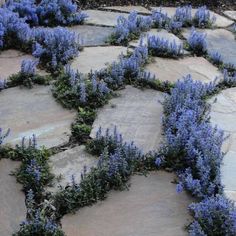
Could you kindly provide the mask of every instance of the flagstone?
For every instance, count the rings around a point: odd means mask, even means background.
[[[119,92],[119,97],[113,99],[105,106],[99,110],[97,117],[93,125],[92,131],[90,135],[94,139],[100,126],[101,126],[104,132],[108,128],[112,131],[116,125],[118,132],[122,134],[125,141],[129,142],[134,141],[134,144],[141,148],[145,152],[147,152],[158,148],[159,145],[162,138],[162,128],[161,124],[162,110],[163,112],[162,106],[159,101],[163,101],[164,97],[163,93],[157,91],[146,89],[142,91],[138,89],[128,85],[125,89]]]
[[[68,29],[74,32],[78,35],[79,35],[79,39],[81,44],[81,46],[96,46],[107,45],[106,41],[113,31],[113,28],[109,27],[94,26],[88,25],[75,25],[77,26],[68,27]]]
[[[26,215],[25,198],[24,194],[21,190],[22,186],[16,182],[16,178],[10,175],[12,171],[13,171],[20,166],[20,162],[12,161],[8,159],[0,159],[0,183],[1,187],[0,196],[0,203],[1,207],[0,214],[0,236],[7,236],[11,235],[16,232],[19,228],[20,223],[25,219]]]
[[[86,13],[89,17],[86,19],[85,24],[99,25],[102,26],[110,26],[112,27],[116,25],[117,23],[117,18],[120,16],[128,17],[128,14],[126,13],[121,13],[105,11],[97,10],[85,10],[84,13]]]
[[[81,174],[84,170],[85,166],[88,173],[91,168],[91,167],[96,166],[97,162],[97,159],[93,156],[86,152],[86,150],[85,146],[78,146],[59,153],[55,155],[50,157],[50,161],[51,171],[56,177],[60,177],[58,182],[55,178],[53,189],[51,189],[55,191],[57,190],[59,186],[66,187],[68,183],[69,184],[70,184],[72,180],[72,175],[77,184],[78,183],[79,183],[81,179]]]
[[[223,150],[227,154],[224,156],[222,170],[222,182],[225,187],[225,191],[227,195],[236,201],[236,181],[235,183],[236,173],[235,171],[236,167],[236,129],[235,125],[236,113],[236,88],[231,88],[223,91],[219,94],[210,99],[209,102],[212,106],[210,115],[212,124],[217,126],[221,129],[225,131],[226,135],[230,135],[229,139],[226,142],[226,146],[225,144]]]
[[[11,129],[10,135],[7,137],[6,142],[13,144],[20,143],[23,137],[27,138],[35,134],[37,138],[38,146],[44,145],[49,148],[50,147],[57,146],[68,142],[70,133],[70,126],[75,117],[75,112],[64,109],[60,104],[56,102],[52,95],[50,86],[36,86],[32,89],[18,88],[19,87],[3,90],[0,94],[0,111],[1,115],[0,119],[1,127],[4,130]]]
[[[82,73],[89,73],[91,70],[96,71],[94,70],[99,70],[106,67],[107,65],[108,64],[118,60],[119,56],[121,53],[126,54],[127,49],[126,47],[118,46],[110,46],[108,47],[87,47],[80,53],[78,57],[77,57],[72,61],[71,66],[74,70],[77,70]]]
[[[182,236],[187,235],[187,231],[184,229],[190,222],[191,218],[187,209],[191,201],[191,200],[185,193],[177,194],[175,190],[175,184],[172,183],[174,175],[163,171],[149,173],[147,177],[138,175],[133,176],[131,179],[131,185],[129,191],[112,191],[103,202],[99,202],[91,207],[86,207],[81,209],[75,214],[67,214],[62,220],[62,228],[67,236],[72,236],[76,235],[83,236],[91,235],[96,236],[106,236],[110,235],[117,236],[131,235],[140,236],[152,236],[156,235],[169,236]]]
[[[233,20],[236,21],[236,11],[224,11],[224,14]]]
[[[153,74],[155,74],[156,78],[160,79],[162,81],[166,81],[175,82],[179,79],[182,79],[182,77],[191,74],[194,80],[198,80],[204,82],[208,82],[215,81],[213,80],[217,77],[221,77],[222,76],[218,69],[205,59],[206,58],[200,57],[187,57],[182,59],[174,60],[176,59],[163,58],[155,57],[153,62],[149,64],[145,67],[145,70],[150,72]]]
[[[146,8],[142,6],[135,6],[129,5],[131,6],[114,6],[104,7],[100,9],[111,10],[120,12],[124,12],[129,13],[133,11],[136,11],[141,14],[151,14],[151,11],[150,11]]]

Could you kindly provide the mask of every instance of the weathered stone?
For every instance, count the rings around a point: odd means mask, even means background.
[[[121,13],[105,11],[95,10],[87,10],[83,11],[90,17],[85,21],[85,24],[99,25],[102,26],[115,26],[117,23],[117,18],[120,16],[128,17],[128,14],[126,13]]]
[[[15,170],[15,169],[19,167],[20,163],[6,159],[2,159],[0,162],[0,183],[1,187],[0,196],[0,203],[1,207],[0,216],[0,236],[7,236],[11,235],[16,232],[19,228],[20,223],[24,220],[26,216],[25,197],[21,190],[22,186],[16,182],[16,178],[14,176],[10,176],[11,172]]]
[[[90,235],[97,236],[125,236],[123,235],[132,236],[152,236],[156,235],[167,236],[181,236],[188,235],[184,228],[184,227],[190,223],[190,217],[187,208],[191,201],[189,197],[183,193],[178,195],[175,190],[175,186],[172,182],[174,177],[173,174],[172,174],[161,171],[150,173],[147,177],[135,175],[131,179],[131,186],[129,191],[121,191],[123,192],[113,191],[108,194],[108,198],[102,202],[99,202],[95,205],[91,207],[85,207],[75,214],[66,215],[62,220],[62,227],[67,236],[73,236],[77,235],[81,236],[86,236]]]
[[[60,186],[64,187],[69,183],[71,183],[72,176],[73,176],[76,182],[79,183],[81,179],[81,173],[83,172],[85,165],[88,172],[89,171],[91,167],[96,166],[97,162],[97,159],[86,152],[85,147],[86,146],[79,146],[74,148],[73,148],[57,154],[53,156],[50,157],[50,164],[52,169],[52,173],[56,176],[57,176],[61,177],[60,181],[54,183],[54,189],[59,189],[56,187]]]
[[[164,96],[163,93],[151,90],[146,90],[142,91],[136,88],[130,86],[126,86],[128,87],[120,92],[120,97],[112,99],[108,105],[103,108],[99,110],[97,118],[93,125],[93,129],[91,133],[91,137],[95,138],[96,133],[100,126],[101,126],[105,133],[106,128],[113,130],[115,126],[117,126],[118,132],[122,134],[124,138],[124,140],[129,142],[134,141],[134,144],[141,148],[146,152],[152,150],[157,149],[162,137],[161,133],[162,125],[161,127],[162,106],[158,101],[162,101]]]
[[[2,79],[6,79],[10,76],[19,72],[21,67],[21,62],[25,59],[32,59],[34,58],[30,55],[25,54],[20,52],[21,51],[13,50],[6,50],[2,52],[0,52],[0,78]]]
[[[233,20],[235,20],[236,22],[236,11],[224,11],[224,14]]]
[[[223,91],[219,94],[210,99],[209,102],[212,106],[211,113],[211,121],[213,125],[217,125],[221,129],[225,131],[226,135],[230,135],[224,146],[223,151],[227,152],[225,156],[223,161],[224,165],[222,167],[222,181],[225,186],[225,191],[227,195],[236,201],[236,181],[235,183],[236,173],[235,171],[236,167],[236,128],[235,124],[236,114],[236,88],[231,88]]]
[[[86,25],[75,25],[77,26],[68,27],[68,29],[74,32],[78,35],[82,46],[96,46],[107,45],[106,41],[113,31],[113,28],[109,27],[94,26]]]
[[[187,57],[182,59],[174,60],[176,59],[161,58],[155,57],[154,62],[147,65],[145,68],[146,71],[150,71],[151,73],[156,75],[156,78],[160,79],[162,81],[166,81],[175,82],[179,79],[182,79],[182,77],[191,74],[194,80],[198,80],[204,82],[208,82],[213,81],[216,77],[220,77],[222,76],[218,69],[205,59],[201,57]]]
[[[171,42],[175,41],[177,45],[183,44],[181,40],[176,36],[174,34],[170,33],[166,30],[163,29],[159,31],[155,30],[157,29],[153,29],[149,31],[142,34],[139,40],[135,40],[130,42],[129,44],[130,46],[137,47],[140,43],[140,42],[142,38],[143,45],[147,45],[147,37],[150,36],[158,36],[158,37],[166,39],[170,41]]]
[[[230,20],[225,17],[222,16],[214,12],[210,11],[210,17],[212,18],[213,16],[216,17],[216,21],[214,22],[214,26],[219,27],[227,27],[234,23]],[[161,7],[161,9],[163,13],[167,13],[168,17],[170,17],[170,18],[174,16],[176,11],[176,8],[172,7]],[[193,18],[195,14],[197,10],[198,9],[192,9],[192,14]],[[152,10],[160,10],[160,7],[151,7]]]
[[[150,11],[144,7],[142,6],[111,6],[107,7],[103,7],[102,9],[109,10],[117,11],[118,12],[122,12],[129,13],[133,11],[135,11],[141,14],[151,14],[151,11]]]
[[[127,50],[127,48],[119,46],[110,46],[108,47],[90,47],[86,48],[81,52],[77,58],[75,58],[71,64],[71,67],[76,70],[77,70],[82,73],[89,73],[91,70],[96,71],[94,70],[99,70],[107,66],[108,63],[112,63],[114,61],[118,60],[118,58],[121,53],[125,54]]]
[[[48,147],[56,146],[64,143],[68,141],[68,135],[70,132],[70,124],[74,121],[75,113],[62,108],[62,106],[56,102],[51,93],[49,86],[36,86],[32,89],[28,89],[12,88],[4,90],[0,93],[0,111],[1,115],[0,120],[1,128],[6,129],[10,128],[11,132],[6,141],[12,143],[12,144],[19,143],[23,137],[28,137],[35,133],[39,146],[44,145]]]

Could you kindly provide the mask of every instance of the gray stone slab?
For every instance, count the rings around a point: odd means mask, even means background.
[[[236,11],[224,11],[224,14],[228,17],[235,21],[236,21]]]
[[[108,47],[92,47],[84,48],[84,49],[79,55],[79,56],[74,59],[71,63],[71,65],[72,69],[77,70],[82,73],[89,73],[91,70],[96,71],[94,70],[99,70],[106,67],[107,65],[108,64],[118,60],[119,56],[121,53],[126,54],[127,49],[126,47],[116,46],[110,46]]]
[[[32,89],[28,89],[12,88],[4,90],[0,93],[0,120],[1,128],[6,129],[11,128],[11,133],[5,141],[14,144],[19,143],[23,137],[27,138],[33,134],[35,134],[37,138],[39,146],[44,145],[47,147],[57,146],[68,141],[70,132],[70,126],[75,117],[75,112],[70,111],[62,108],[62,106],[56,102],[51,93],[49,86],[36,86]]]
[[[216,17],[216,21],[214,22],[214,26],[217,27],[227,27],[234,23],[230,20],[225,17],[218,14],[212,11],[210,11],[210,13],[211,19],[214,15]],[[168,17],[173,17],[175,15],[176,9],[175,7],[161,7],[163,13],[167,13]],[[192,10],[192,16],[194,16],[197,10],[198,9],[194,8]],[[151,10],[158,10],[161,8],[159,7],[151,7]]]
[[[151,90],[146,90],[142,91],[136,88],[127,85],[126,89],[119,91],[120,97],[112,99],[105,107],[99,110],[98,115],[93,125],[93,129],[91,133],[91,137],[95,138],[96,133],[100,126],[101,126],[105,133],[105,128],[109,128],[112,130],[116,125],[118,130],[123,136],[125,141],[131,142],[132,141],[145,152],[152,150],[157,149],[160,143],[162,137],[161,133],[162,133],[161,119],[162,115],[162,105],[158,102],[163,100],[164,94],[160,92]]]
[[[191,74],[194,80],[198,80],[204,82],[208,82],[213,81],[217,77],[221,77],[222,75],[215,66],[214,66],[204,58],[202,57],[187,57],[182,59],[174,60],[175,59],[161,58],[155,57],[153,62],[147,65],[145,68],[146,71],[150,71],[151,73],[156,75],[156,78],[160,79],[162,81],[166,81],[175,82],[179,79],[182,79],[182,77]]]
[[[222,181],[225,186],[225,191],[228,196],[232,199],[236,201],[236,181],[235,183],[236,175],[236,129],[235,123],[236,117],[236,88],[231,88],[223,91],[219,94],[210,99],[209,102],[212,106],[211,113],[210,112],[211,118],[211,122],[216,125],[221,129],[225,131],[226,135],[230,135],[229,139],[226,142],[222,150],[227,153],[226,154],[223,161],[224,165],[222,167]]]
[[[108,38],[112,33],[114,29],[110,27],[93,26],[87,25],[75,25],[77,26],[68,27],[68,29],[74,32],[78,35],[79,35],[81,44],[83,46],[96,46],[107,45],[106,41]]]
[[[99,202],[95,205],[91,207],[85,207],[75,214],[66,215],[62,220],[62,227],[67,236],[73,236],[77,235],[82,236],[111,236],[126,236],[154,236],[158,235],[165,236],[182,236],[187,235],[187,231],[183,228],[190,223],[190,216],[187,209],[191,201],[191,200],[185,193],[177,194],[175,190],[175,184],[171,183],[174,177],[172,174],[161,171],[150,173],[147,177],[135,175],[131,179],[131,186],[129,191],[121,191],[123,192],[113,191],[108,194],[108,198],[102,202]]]
[[[122,16],[127,17],[128,17],[128,14],[126,13],[121,13],[105,11],[95,10],[85,10],[84,13],[85,13],[90,17],[86,19],[85,24],[99,25],[106,26],[115,26],[117,23],[117,18],[122,15]]]
[[[129,5],[131,6],[116,6],[104,7],[101,9],[110,10],[121,12],[129,13],[133,11],[135,11],[141,14],[151,14],[151,11],[150,11],[146,8],[142,6],[135,6]]]
[[[25,198],[24,194],[21,190],[22,186],[16,182],[16,178],[14,176],[10,176],[11,172],[20,166],[20,162],[17,162],[6,159],[2,159],[0,162],[0,183],[1,187],[0,196],[0,203],[1,207],[0,214],[0,236],[7,236],[11,235],[16,232],[19,228],[20,223],[25,219],[26,215]]]
[[[59,186],[66,187],[67,184],[71,183],[72,175],[73,175],[76,182],[79,183],[81,179],[81,174],[84,169],[85,165],[88,172],[91,168],[91,167],[96,166],[97,162],[97,159],[86,152],[85,147],[86,146],[79,146],[74,148],[73,148],[57,154],[55,155],[50,157],[50,161],[51,171],[56,177],[61,177],[59,182],[55,181],[53,190],[57,190],[58,185]]]

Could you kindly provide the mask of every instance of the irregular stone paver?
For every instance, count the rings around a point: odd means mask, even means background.
[[[219,27],[227,27],[234,23],[230,20],[225,17],[222,16],[214,12],[210,11],[210,15],[211,17],[215,16],[216,17],[216,21],[214,22],[214,26]],[[167,13],[168,17],[173,17],[175,15],[176,9],[175,7],[161,7],[163,13]],[[192,16],[194,16],[197,10],[198,9],[192,9]],[[161,8],[159,7],[151,7],[152,10],[158,10]]]
[[[224,11],[224,14],[233,20],[235,20],[236,22],[236,11]]]
[[[222,76],[218,69],[205,59],[201,57],[189,57],[177,60],[165,58],[161,58],[155,57],[155,62],[148,64],[145,68],[146,70],[151,72],[151,73],[156,75],[156,78],[160,79],[162,81],[166,81],[175,82],[179,79],[182,79],[182,77],[191,74],[194,80],[198,80],[204,82],[208,82],[213,81],[216,77],[220,77]]]
[[[14,176],[10,176],[11,172],[18,168],[21,162],[17,162],[6,159],[2,159],[0,162],[0,184],[1,188],[0,195],[0,203],[1,207],[0,214],[0,236],[7,236],[11,235],[16,232],[19,228],[19,224],[24,220],[26,216],[25,197],[21,190],[22,186],[16,182],[16,178]]]
[[[211,113],[211,121],[212,123],[225,131],[226,135],[229,134],[230,136],[226,142],[224,146],[223,151],[227,153],[223,161],[224,165],[222,167],[222,181],[225,186],[225,193],[232,199],[236,201],[236,181],[235,183],[236,175],[236,129],[235,123],[236,117],[236,88],[231,88],[223,91],[219,94],[210,99],[209,102],[212,106]]]
[[[55,182],[54,190],[55,189],[57,189],[57,186],[61,186],[66,187],[67,183],[71,183],[72,175],[73,175],[76,182],[79,183],[81,179],[81,174],[84,170],[84,166],[86,166],[87,170],[88,171],[89,171],[91,167],[95,166],[97,163],[97,159],[86,152],[85,147],[86,146],[80,146],[73,148],[57,154],[55,155],[50,157],[50,164],[52,169],[52,173],[56,176],[60,176],[63,178],[57,183]]]
[[[109,44],[105,42],[112,33],[113,32],[113,28],[109,27],[94,26],[86,25],[75,25],[77,26],[68,27],[68,29],[74,31],[75,33],[79,35],[80,41],[82,46],[95,46],[105,45]]]
[[[22,137],[28,137],[35,133],[39,146],[44,145],[48,147],[56,146],[67,142],[69,138],[68,135],[70,132],[70,125],[73,121],[75,116],[75,112],[70,111],[63,109],[61,105],[56,102],[51,93],[49,86],[36,86],[32,89],[28,89],[12,88],[4,90],[0,93],[0,111],[1,115],[0,120],[1,128],[6,129],[10,128],[12,131],[5,141],[13,144],[20,143]]]
[[[126,13],[121,13],[105,11],[95,10],[87,10],[83,11],[90,17],[85,21],[85,24],[99,25],[106,26],[115,26],[117,23],[117,18],[122,15],[123,16],[128,17],[128,14]]]
[[[108,198],[102,202],[98,202],[95,206],[82,208],[78,213],[66,215],[62,220],[62,227],[67,236],[73,236],[77,235],[82,236],[111,236],[126,236],[154,236],[158,235],[165,236],[183,236],[188,234],[183,228],[189,223],[190,217],[187,208],[191,200],[185,193],[178,195],[175,190],[175,186],[172,182],[174,177],[172,174],[161,171],[150,173],[147,177],[135,175],[131,179],[131,186],[129,191],[116,192],[114,191],[108,194]]]
[[[112,132],[115,126],[117,126],[118,132],[122,134],[125,141],[134,141],[135,144],[146,152],[157,148],[161,140],[162,127],[161,124],[162,110],[162,106],[158,101],[163,101],[164,95],[163,93],[151,90],[146,90],[142,91],[136,88],[130,86],[126,86],[128,87],[120,92],[120,97],[112,99],[105,107],[99,110],[98,115],[93,125],[93,129],[91,133],[91,137],[95,138],[96,133],[100,126],[101,126],[105,133],[105,128],[110,128]]]
[[[101,9],[110,10],[121,12],[124,12],[129,13],[135,10],[136,11],[141,14],[151,14],[151,11],[150,11],[144,7],[142,6],[112,6],[108,7],[104,7]]]
[[[211,29],[204,29],[206,30],[201,30],[201,31],[206,33],[207,37],[206,36],[207,43],[207,47],[208,53],[215,51],[219,52],[222,56],[224,63],[229,63],[235,65],[236,65],[236,44],[235,35],[231,32],[227,30],[223,29],[209,30]],[[190,34],[190,30],[188,29],[184,30],[183,35],[186,39],[188,38]]]
[[[99,70],[107,66],[108,63],[112,63],[114,61],[118,60],[119,56],[121,53],[125,54],[127,50],[127,48],[120,46],[110,46],[108,47],[92,47],[84,48],[84,49],[79,55],[79,56],[72,61],[71,66],[74,70],[77,70],[82,73],[89,73],[91,70],[96,71],[94,70]]]
[[[2,79],[6,79],[10,76],[19,72],[21,67],[21,64],[22,60],[27,59],[32,59],[34,58],[30,55],[28,55],[16,50],[7,50],[0,52],[0,78]]]
[[[150,36],[157,36],[161,38],[167,39],[171,42],[175,41],[178,45],[183,44],[181,40],[176,36],[174,34],[170,33],[166,30],[163,29],[159,31],[155,30],[157,29],[153,29],[149,31],[144,33],[139,40],[135,40],[130,42],[129,45],[135,47],[137,47],[140,43],[142,37],[143,43],[145,45],[147,45],[147,37]]]

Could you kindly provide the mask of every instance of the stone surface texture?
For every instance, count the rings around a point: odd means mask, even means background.
[[[224,11],[224,14],[233,20],[236,21],[236,11]]]
[[[151,73],[156,75],[156,78],[160,79],[162,81],[166,81],[175,82],[179,79],[182,79],[182,77],[191,74],[194,80],[198,80],[203,82],[207,82],[214,81],[215,77],[220,77],[222,76],[218,69],[205,59],[202,57],[188,57],[181,59],[177,60],[165,58],[161,58],[155,57],[153,63],[148,64],[145,68],[146,71],[150,71]]]
[[[96,166],[97,162],[97,159],[86,152],[85,147],[86,146],[79,146],[74,148],[73,148],[57,154],[53,156],[50,157],[50,165],[52,169],[52,173],[56,176],[60,176],[62,177],[61,181],[57,182],[54,183],[54,189],[59,189],[56,187],[60,186],[65,187],[69,183],[71,183],[72,177],[73,174],[76,183],[79,183],[81,179],[81,173],[83,172],[85,165],[88,172],[89,171],[91,167]]]
[[[25,198],[24,194],[21,190],[22,186],[16,182],[16,178],[14,176],[10,176],[11,172],[20,166],[20,162],[13,161],[6,159],[0,159],[0,184],[1,188],[0,195],[0,203],[1,207],[0,214],[0,236],[7,236],[11,235],[16,232],[19,228],[20,223],[25,219],[26,215]]]
[[[70,111],[63,109],[61,105],[56,102],[51,93],[49,86],[36,86],[32,89],[11,88],[4,90],[0,93],[0,106],[1,112],[0,123],[3,130],[10,128],[11,130],[10,134],[5,141],[13,144],[20,143],[23,137],[29,138],[34,134],[36,135],[38,144],[39,146],[44,145],[48,147],[56,146],[68,142],[70,131],[70,126],[73,121],[75,116],[75,112]]]
[[[219,27],[227,27],[234,23],[233,22],[233,21],[228,19],[225,17],[218,14],[214,12],[210,11],[210,13],[211,19],[214,15],[216,17],[216,21],[214,22],[214,26]],[[161,7],[163,13],[168,13],[166,14],[170,17],[173,17],[175,14],[176,8],[174,7]],[[192,9],[192,16],[194,16],[197,10],[198,9]],[[158,10],[161,8],[159,7],[151,7],[152,10]]]
[[[110,26],[112,27],[116,25],[117,23],[117,18],[122,15],[122,16],[127,17],[128,17],[128,14],[126,13],[111,12],[107,11],[93,10],[85,10],[84,13],[86,13],[89,17],[85,22],[85,24],[99,25],[104,26]]]
[[[108,198],[104,202],[99,202],[93,206],[80,209],[80,211],[75,214],[66,215],[62,220],[62,227],[67,236],[73,236],[77,235],[82,236],[125,236],[154,236],[158,235],[165,236],[183,236],[188,234],[183,228],[189,223],[190,217],[187,208],[190,203],[189,197],[184,193],[177,195],[175,188],[175,184],[171,183],[174,177],[172,174],[160,171],[158,172],[153,172],[146,177],[144,176],[133,176],[131,179],[131,185],[129,191],[116,192],[114,191],[108,194]]]
[[[119,46],[110,46],[108,47],[92,47],[84,48],[84,49],[77,58],[74,59],[71,64],[72,69],[77,70],[82,73],[89,73],[91,70],[96,71],[94,70],[99,70],[106,67],[107,65],[108,64],[118,60],[119,56],[121,53],[126,54],[127,49],[125,47]]]
[[[212,106],[211,111],[211,122],[215,125],[217,125],[220,129],[224,130],[226,135],[230,135],[228,139],[225,143],[223,147],[223,152],[227,152],[225,156],[223,161],[222,172],[222,181],[225,186],[225,193],[232,199],[236,201],[236,171],[236,128],[235,124],[236,116],[236,88],[231,88],[223,91],[219,94],[210,99],[209,102]]]
[[[98,115],[93,125],[93,129],[91,133],[91,137],[95,138],[96,133],[100,126],[101,126],[104,132],[108,128],[112,131],[116,125],[118,132],[122,134],[124,138],[124,140],[129,142],[134,141],[134,145],[135,144],[145,152],[152,150],[157,149],[162,137],[161,133],[162,133],[161,119],[162,115],[162,106],[159,101],[163,101],[164,95],[163,93],[152,90],[140,90],[131,86],[127,86],[124,90],[120,91],[120,96],[111,100],[108,105],[103,108],[99,110]]]
[[[112,6],[108,7],[104,7],[101,9],[110,10],[121,12],[124,12],[129,13],[135,10],[136,11],[141,14],[151,14],[151,11],[150,11],[146,8],[142,6]]]
[[[106,41],[113,31],[113,28],[109,27],[94,26],[88,25],[75,25],[77,26],[68,27],[68,29],[74,32],[78,35],[79,35],[79,39],[81,44],[81,46],[96,46],[107,45]]]

